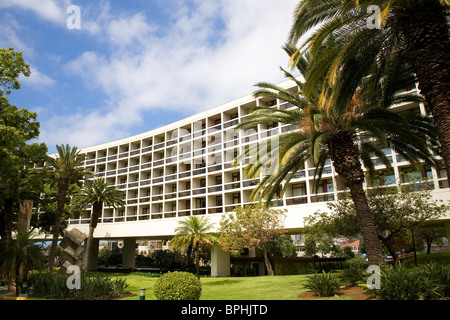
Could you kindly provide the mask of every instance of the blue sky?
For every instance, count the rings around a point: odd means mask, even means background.
[[[109,0],[38,0],[0,0],[0,47],[10,47],[23,52],[25,61],[31,66],[31,77],[21,79],[22,88],[9,96],[12,104],[36,112],[41,126],[40,142],[46,142],[50,152],[54,152],[57,144],[69,144],[81,148],[103,143],[148,131],[251,93],[256,82],[265,81],[276,83],[284,80],[279,67],[287,67],[288,57],[281,48],[287,38],[292,21],[293,10],[300,0]],[[80,9],[80,29],[69,29],[66,23],[73,13],[66,10],[72,4]]]

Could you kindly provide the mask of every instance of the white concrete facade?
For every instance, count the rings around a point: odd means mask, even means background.
[[[235,131],[234,126],[246,117],[254,106],[268,105],[280,108],[291,108],[286,102],[265,98],[255,99],[252,94],[215,108],[200,113],[175,123],[134,136],[91,147],[80,149],[86,156],[86,160],[80,164],[125,192],[127,205],[125,209],[115,210],[111,208],[105,208],[95,231],[95,238],[171,238],[179,220],[191,215],[208,215],[212,222],[219,222],[222,215],[233,210],[236,206],[250,203],[249,195],[260,179],[245,179],[243,169],[251,159],[247,159],[237,167],[232,166],[235,156],[242,153],[254,143],[275,138],[279,134],[296,128],[278,123],[271,126],[260,125],[253,130]],[[309,159],[289,183],[286,193],[274,205],[287,210],[286,229],[293,231],[302,229],[304,217],[320,209],[326,210],[326,201],[337,199],[342,188],[335,179],[334,169],[330,162],[324,170],[318,195],[312,191],[314,164]],[[445,171],[429,168],[420,174],[426,177],[439,198],[450,200],[450,195]],[[382,182],[387,185],[404,183],[400,173],[410,171],[410,165],[391,149],[385,149],[386,154],[391,159],[393,170]],[[89,208],[80,218],[70,220],[69,229],[75,227],[87,233],[90,213]],[[400,111],[427,113],[423,104],[410,104],[395,108]],[[293,81],[287,81],[279,85],[296,91]],[[417,90],[414,85],[404,90]],[[380,163],[379,170],[386,169]]]
[[[192,215],[207,215],[217,227],[223,214],[230,213],[236,206],[250,204],[250,193],[263,176],[256,179],[246,179],[242,171],[251,159],[247,158],[237,166],[232,166],[235,157],[257,142],[261,143],[269,139],[275,141],[278,134],[297,128],[279,123],[271,126],[261,125],[254,129],[245,131],[235,131],[234,127],[250,113],[252,107],[264,105],[285,108],[293,107],[285,102],[266,98],[255,99],[252,94],[200,113],[175,123],[134,136],[91,147],[80,149],[87,159],[79,165],[90,170],[125,192],[126,209],[105,208],[93,235],[97,239],[124,239],[123,268],[133,268],[136,239],[171,239],[180,220]],[[285,229],[293,234],[304,227],[303,219],[318,210],[326,211],[326,202],[336,200],[343,191],[343,186],[339,185],[331,161],[324,169],[318,194],[313,192],[314,164],[308,159],[288,184],[286,191],[273,205],[286,210]],[[380,163],[376,168],[387,173],[380,181],[385,186],[407,183],[401,173],[411,172],[411,166],[391,149],[384,149],[385,153],[391,161],[393,170],[387,172],[385,166]],[[450,196],[445,169],[426,168],[418,177],[428,178],[428,185],[437,199],[450,200]],[[212,262],[211,275],[216,276],[226,276],[230,275],[229,254],[214,246],[212,250]],[[90,207],[79,218],[69,220],[69,229],[76,228],[88,234]],[[394,110],[426,114],[425,105],[416,103],[397,106]],[[295,83],[288,81],[279,85],[296,91]],[[450,239],[450,215],[443,219]],[[413,84],[404,91],[417,90]]]

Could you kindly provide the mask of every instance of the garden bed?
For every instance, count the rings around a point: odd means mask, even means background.
[[[373,299],[371,294],[368,294],[364,288],[357,286],[346,285],[338,291],[336,292],[336,296],[340,298],[344,298],[346,297],[353,298],[353,300],[366,300]],[[316,294],[317,293],[312,292],[308,292],[297,296],[301,299],[321,299],[326,297],[321,297]],[[331,298],[333,297],[329,297],[327,298]]]

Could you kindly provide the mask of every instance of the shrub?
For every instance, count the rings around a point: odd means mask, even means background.
[[[437,295],[441,297],[450,297],[450,265],[443,263],[430,262],[424,264],[417,267],[417,271],[419,275],[425,275],[430,279],[438,283],[438,287],[436,291]]]
[[[156,282],[154,288],[155,295],[158,300],[199,300],[201,295],[202,288],[200,280],[197,277],[190,273],[184,272],[173,272],[162,275]]]
[[[342,277],[344,281],[346,281],[350,282],[353,286],[357,285],[357,283],[362,281],[366,278],[367,274],[366,270],[367,270],[368,266],[367,262],[362,258],[358,256],[353,257],[355,258],[350,259],[345,262],[343,271],[343,275]]]
[[[396,265],[394,266],[385,266],[381,268],[381,286],[379,290],[370,290],[377,297],[384,300],[418,300],[427,297],[435,297],[439,286],[435,279],[431,279],[428,275],[423,273],[417,268],[407,268],[401,265]]]
[[[70,291],[66,285],[67,277],[57,273],[36,272],[29,274],[27,281],[27,285],[32,291],[32,296],[37,297],[47,298],[66,299],[70,296]]]
[[[31,273],[27,282],[32,291],[32,296],[36,297],[60,299],[64,300],[69,298],[86,300],[102,298],[114,293],[117,294],[123,294],[128,285],[125,279],[118,279],[112,280],[111,278],[99,275],[88,277],[81,276],[81,280],[80,289],[69,290],[67,286],[67,276],[56,273],[39,273]]]
[[[321,297],[329,297],[335,295],[335,291],[340,288],[340,284],[338,280],[335,276],[330,273],[323,272],[321,275],[316,273],[308,278],[305,288],[309,289]]]

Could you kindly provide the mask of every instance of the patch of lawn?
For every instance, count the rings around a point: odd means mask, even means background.
[[[433,261],[433,262],[440,263],[450,264],[450,252],[435,252],[437,253],[432,253],[428,254],[424,253],[418,253],[417,256],[417,261],[418,265]],[[407,258],[402,261],[403,264],[409,267],[410,266],[414,266],[414,257],[412,256]]]
[[[298,300],[298,295],[308,291],[303,287],[308,275],[292,275],[290,276],[275,276],[253,277],[221,277],[217,278],[205,277],[201,277],[202,287],[202,293],[201,300]],[[152,289],[157,279],[156,277],[149,277],[139,273],[131,273],[125,274],[121,273],[113,274],[107,273],[108,276],[114,278],[126,278],[129,285],[126,290],[136,295],[135,296],[124,298],[124,300],[139,300],[139,292],[141,288],[146,288],[146,300],[157,300]]]
[[[202,283],[203,291],[201,299],[204,300],[294,300],[299,299],[298,295],[306,291],[302,284],[306,281],[306,275],[296,275],[292,276],[272,276],[250,277],[216,278],[202,278]]]

